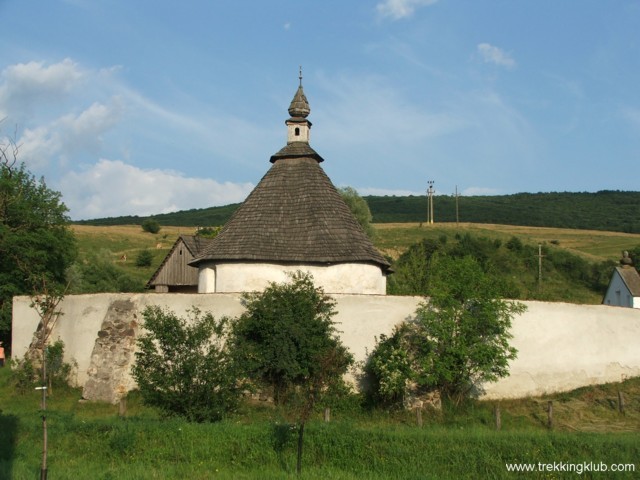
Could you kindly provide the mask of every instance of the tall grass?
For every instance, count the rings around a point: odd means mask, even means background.
[[[418,428],[413,412],[365,410],[353,399],[335,409],[331,423],[322,423],[320,415],[308,424],[304,450],[302,479],[405,479],[409,478],[442,479],[513,478],[517,475],[508,472],[505,465],[512,462],[543,463],[633,463],[638,471],[597,478],[638,478],[640,446],[637,423],[640,408],[635,396],[640,389],[640,381],[633,380],[624,387],[629,393],[627,414],[623,419],[633,431],[622,433],[587,433],[568,431],[558,424],[559,431],[549,431],[536,415],[545,399],[502,402],[503,414],[502,431],[496,431],[493,424],[492,403],[473,401],[460,410],[426,413],[424,427]],[[215,424],[196,424],[177,419],[161,419],[155,411],[143,407],[135,394],[129,398],[127,417],[117,417],[117,406],[80,402],[79,391],[58,389],[49,400],[49,478],[62,479],[274,479],[295,477],[295,433],[279,413],[269,406],[246,405],[235,415]],[[6,367],[0,375],[0,479],[33,479],[39,475],[42,435],[37,392],[19,395],[13,391]],[[618,417],[614,405],[606,407],[607,401],[620,387],[613,386],[557,396],[557,416],[569,415],[579,402],[591,402],[580,410],[580,416],[595,415],[608,421]],[[523,476],[527,478],[568,478],[562,474],[544,475],[539,472]]]

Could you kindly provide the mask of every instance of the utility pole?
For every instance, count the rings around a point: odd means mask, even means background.
[[[538,247],[538,284],[540,289],[542,285],[542,260],[543,256],[542,251],[542,244],[539,244]]]
[[[459,195],[458,193],[457,186],[456,184],[455,191],[455,201],[456,221],[456,226],[458,229],[459,225],[459,216],[458,199]]]
[[[430,180],[429,182],[428,180],[429,187],[427,191],[428,201],[428,219],[427,223],[429,224],[433,224],[434,223],[434,219],[433,198],[434,189],[433,188],[434,181]]]

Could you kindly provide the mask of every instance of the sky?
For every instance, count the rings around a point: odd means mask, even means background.
[[[148,215],[241,202],[270,168],[269,157],[286,144],[287,108],[297,88],[300,65],[303,87],[311,108],[311,145],[326,161],[321,165],[337,187],[352,186],[362,195],[423,195],[432,180],[437,195],[499,195],[523,192],[639,190],[640,159],[640,0],[483,0],[183,0],[0,0],[0,140],[19,144],[18,157],[35,176],[60,193],[73,220],[129,215]]]

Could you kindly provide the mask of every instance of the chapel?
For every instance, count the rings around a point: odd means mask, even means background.
[[[219,233],[190,264],[198,268],[198,293],[262,291],[270,282],[282,282],[287,280],[287,274],[299,270],[310,273],[316,286],[322,287],[326,293],[363,294],[382,295],[386,294],[386,277],[390,272],[390,264],[373,245],[320,165],[324,160],[310,145],[310,107],[304,92],[300,74],[300,83],[288,109],[289,117],[285,122],[287,129],[287,145],[270,157],[271,167]]]

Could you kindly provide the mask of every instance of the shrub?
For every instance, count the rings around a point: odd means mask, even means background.
[[[50,394],[53,387],[62,387],[68,385],[75,361],[70,363],[64,362],[64,341],[58,340],[52,344],[47,345],[45,350],[46,354],[47,381]],[[12,379],[17,391],[24,394],[30,391],[41,382],[41,367],[37,365],[28,356],[23,359],[12,359]]]
[[[70,376],[75,362],[69,363],[64,362],[64,343],[62,340],[58,340],[52,344],[46,346],[46,357],[47,375],[49,386],[67,386],[69,382]]]
[[[33,363],[30,359],[25,357],[24,359],[14,358],[11,361],[12,369],[11,380],[16,389],[17,392],[21,394],[25,394],[33,389],[36,385],[38,375]]]
[[[387,402],[399,402],[408,392],[409,382],[413,383],[417,394],[437,389],[445,397],[457,404],[485,383],[508,375],[508,362],[516,357],[516,350],[509,345],[511,319],[526,310],[525,305],[501,299],[501,288],[492,276],[484,272],[479,262],[472,257],[454,258],[435,254],[431,262],[429,285],[430,298],[420,305],[413,320],[396,329],[391,337],[382,336],[370,357],[365,371],[370,374],[374,390],[374,397]]]
[[[220,232],[223,228],[221,226],[218,226],[214,227],[207,227],[201,228],[197,230],[196,235],[203,238],[207,238],[212,239],[216,237]]]
[[[135,264],[138,267],[148,267],[152,265],[153,259],[153,253],[148,249],[142,249],[136,257]]]
[[[144,231],[149,233],[156,234],[160,231],[161,227],[159,223],[155,220],[151,219],[148,219],[144,220],[141,226],[143,230]]]
[[[389,336],[382,334],[376,344],[373,351],[369,356],[364,366],[364,372],[370,384],[367,387],[369,397],[375,403],[387,405],[397,405],[403,403],[409,392],[409,388],[412,377],[412,362],[409,349],[405,342],[406,324],[395,328],[393,333]]]
[[[202,314],[196,307],[189,311],[187,319],[179,318],[175,313],[156,306],[148,306],[143,313],[143,326],[147,333],[139,337],[137,344],[136,361],[132,369],[132,374],[138,385],[144,403],[158,408],[167,416],[180,416],[192,421],[200,422],[221,420],[227,413],[236,409],[241,391],[235,368],[225,344],[229,319],[216,320],[211,313]]]

